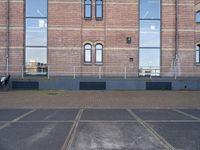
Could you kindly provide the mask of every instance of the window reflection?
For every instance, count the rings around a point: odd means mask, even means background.
[[[26,17],[47,17],[47,0],[26,0]]]
[[[84,9],[84,17],[87,18],[91,18],[92,16],[92,1],[90,0],[85,0],[84,7],[85,11]]]
[[[47,74],[47,25],[48,27],[47,20],[47,0],[26,0],[26,33],[25,37],[26,37],[25,41],[26,47],[25,52],[26,74],[36,75],[40,75]]]
[[[103,61],[102,57],[103,53],[103,46],[101,44],[97,44],[96,47],[96,63],[102,63]]]
[[[45,48],[26,48],[26,73],[29,74],[46,74],[47,72],[47,49]]]
[[[84,62],[87,63],[91,63],[92,61],[92,55],[91,57],[92,53],[92,46],[90,44],[86,44],[84,47]]]
[[[197,45],[196,48],[196,63],[200,63],[200,45]]]
[[[141,48],[140,51],[139,57],[140,57],[139,65],[140,67],[140,75],[145,76],[146,76],[147,73],[149,73],[153,76],[159,76],[160,70],[160,49],[152,49],[148,48],[150,49]]]
[[[140,0],[140,18],[143,19],[160,19],[160,0]]]
[[[160,21],[156,20],[141,20],[140,23],[140,47],[160,47]]]
[[[102,19],[103,17],[103,1],[101,0],[96,0],[96,19]]]
[[[140,44],[139,61],[139,75],[144,76],[148,75],[151,76],[159,76],[160,74],[160,0],[140,0],[140,39],[139,46]]]
[[[200,12],[199,10],[196,14],[196,23],[200,23]]]
[[[46,46],[47,44],[47,19],[26,19],[26,46]]]

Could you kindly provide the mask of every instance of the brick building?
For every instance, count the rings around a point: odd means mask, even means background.
[[[1,74],[8,72],[14,75],[33,75],[68,76],[80,76],[84,75],[89,76],[128,76],[126,77],[149,76],[200,76],[200,60],[199,56],[200,46],[200,0],[0,0],[0,68]]]

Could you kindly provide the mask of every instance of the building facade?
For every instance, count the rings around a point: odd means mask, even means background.
[[[148,76],[200,76],[200,70],[200,0],[0,0],[0,68],[1,74],[8,72],[14,75],[39,75],[62,76],[125,76],[129,77]]]

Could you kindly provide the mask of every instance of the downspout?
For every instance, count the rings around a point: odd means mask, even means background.
[[[6,73],[8,76],[9,72],[9,23],[10,17],[9,19],[10,15],[9,17],[10,7],[10,0],[7,0],[7,40],[6,44],[7,42],[6,49]]]
[[[176,9],[176,18],[175,25],[176,23],[175,28],[175,49],[174,62],[175,67],[177,65],[178,57],[179,42],[179,5],[178,7],[179,3],[179,0],[177,0],[175,1],[176,5],[175,3]]]
[[[177,76],[177,72],[178,58],[179,41],[179,31],[178,33],[179,29],[179,5],[178,7],[179,3],[179,0],[175,0],[175,50],[173,63],[174,77],[176,80]]]

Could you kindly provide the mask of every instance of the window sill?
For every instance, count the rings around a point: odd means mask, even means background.
[[[195,63],[196,66],[200,66],[200,63]]]
[[[91,18],[84,18],[85,21],[91,21],[93,19]]]
[[[103,21],[103,18],[96,18],[96,21]]]
[[[92,63],[88,63],[84,62],[84,65],[92,65]]]
[[[104,65],[102,64],[104,63],[95,63],[95,65],[100,66]]]

